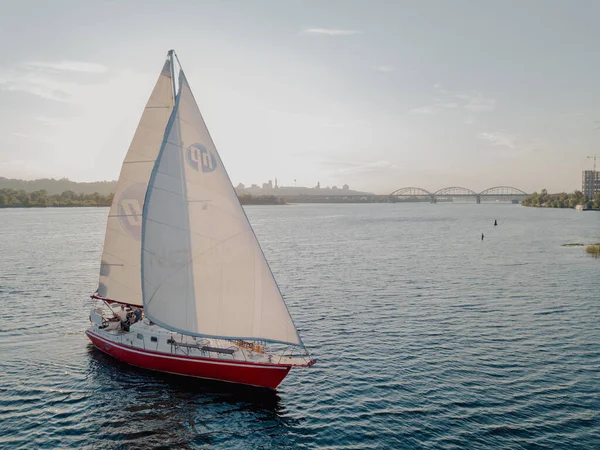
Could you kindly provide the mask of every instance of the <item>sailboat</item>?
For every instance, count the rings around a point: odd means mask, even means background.
[[[242,207],[203,119],[176,54],[170,50],[124,160],[108,218],[100,269],[98,289],[91,297],[98,302],[90,314],[91,325],[85,332],[96,348],[119,360],[142,368],[182,375],[275,389],[293,367],[310,367],[315,363],[301,339],[258,241]]]

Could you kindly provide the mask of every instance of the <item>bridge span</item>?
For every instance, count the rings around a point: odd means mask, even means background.
[[[456,186],[452,186],[443,188],[433,192],[417,187],[406,187],[398,189],[390,194],[391,201],[401,201],[404,199],[419,199],[417,198],[429,199],[432,203],[436,203],[438,199],[448,199],[466,197],[475,198],[477,204],[484,200],[500,200],[518,202],[522,200],[528,194],[522,190],[511,186],[497,186],[486,189],[478,193],[470,189]]]
[[[344,195],[343,191],[335,191],[316,195],[312,194],[277,194],[288,203],[391,203],[408,200],[419,201],[429,201],[436,204],[439,199],[465,198],[470,197],[475,199],[477,203],[487,200],[500,200],[518,203],[528,194],[521,190],[508,186],[496,186],[485,190],[478,193],[470,189],[459,187],[447,187],[433,192],[417,187],[407,187],[399,189],[389,194],[382,195],[368,194],[356,194]]]

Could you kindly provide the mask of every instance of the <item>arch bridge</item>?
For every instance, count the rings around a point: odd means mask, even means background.
[[[484,200],[502,200],[516,202],[520,201],[528,194],[522,190],[511,186],[495,186],[484,190],[478,193],[468,188],[456,186],[452,186],[443,188],[433,192],[417,187],[406,187],[398,189],[390,194],[391,201],[397,201],[410,198],[419,199],[429,199],[432,203],[436,203],[438,199],[446,199],[466,197],[470,197],[475,198],[477,204]]]

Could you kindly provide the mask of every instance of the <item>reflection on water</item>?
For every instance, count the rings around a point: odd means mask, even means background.
[[[98,441],[117,442],[126,445],[144,447],[155,445],[169,447],[190,448],[194,445],[215,445],[225,440],[232,439],[246,441],[250,444],[271,430],[283,428],[292,429],[300,425],[300,421],[287,417],[279,395],[276,391],[205,380],[200,380],[139,369],[118,361],[99,351],[89,344],[87,353],[89,358],[88,381],[93,385],[96,413],[105,418],[99,430]],[[232,420],[232,416],[246,417],[244,421]]]

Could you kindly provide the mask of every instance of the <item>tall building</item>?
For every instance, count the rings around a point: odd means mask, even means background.
[[[582,190],[583,194],[587,196],[589,200],[592,199],[596,193],[600,193],[600,171],[588,170],[582,171]]]

